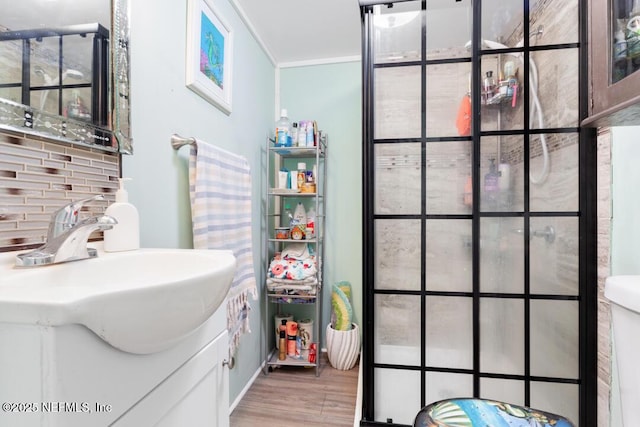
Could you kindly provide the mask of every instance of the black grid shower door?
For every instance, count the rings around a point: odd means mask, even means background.
[[[584,0],[514,1],[507,8],[502,1],[407,0],[394,2],[361,0],[363,46],[363,253],[363,404],[361,425],[410,425],[421,407],[442,399],[471,396],[509,402],[565,415],[581,426],[596,426],[595,343],[597,294],[595,264],[595,148],[593,132],[578,126],[585,116],[586,72],[584,53]],[[553,26],[560,16],[567,27],[560,30]]]

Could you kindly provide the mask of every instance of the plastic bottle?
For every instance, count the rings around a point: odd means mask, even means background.
[[[297,138],[296,145],[300,147],[305,147],[306,145],[306,122],[304,121],[300,121],[298,127],[298,134]]]
[[[483,83],[483,89],[485,93],[486,99],[488,102],[492,97],[493,99],[495,88],[495,80],[493,77],[493,72],[491,71],[487,71],[486,76]]]
[[[473,204],[473,183],[472,176],[468,176],[466,179],[464,187],[463,196],[463,204],[466,206],[471,207]]]
[[[126,251],[139,249],[140,245],[139,230],[139,214],[136,208],[132,204],[128,203],[128,194],[124,187],[124,181],[131,178],[119,178],[119,188],[116,192],[115,201],[106,209],[105,214],[114,217],[119,224],[113,226],[111,230],[104,231],[104,251],[111,252]]]
[[[281,219],[281,226],[284,227],[290,227],[293,216],[291,212],[291,209],[289,204],[285,204],[285,209]]]
[[[495,159],[490,159],[490,168],[489,172],[485,175],[484,182],[484,189],[486,193],[493,193],[499,190],[499,175],[496,169]]]
[[[316,216],[315,209],[311,206],[306,215],[307,219],[306,226],[306,232],[307,238],[311,238],[315,237],[315,222]]]
[[[314,147],[314,128],[313,123],[314,122],[310,121],[306,123],[306,146],[309,147]]]
[[[285,360],[286,358],[287,352],[287,348],[286,331],[284,330],[280,330],[279,333],[279,360]]]
[[[292,146],[297,146],[298,144],[298,138],[299,130],[297,121],[292,123],[292,127],[291,136]]]
[[[291,239],[296,240],[301,240],[306,238],[306,228],[307,220],[306,211],[303,204],[299,202],[294,212],[293,218],[291,222]]]
[[[289,356],[296,357],[296,341],[298,333],[298,329],[297,322],[293,321],[287,321],[286,325],[287,345],[286,343],[287,355]]]
[[[282,147],[291,145],[291,123],[287,115],[287,110],[282,108],[280,119],[276,123],[275,127],[276,139],[275,145]]]
[[[513,77],[515,72],[515,65],[513,61],[507,61],[504,63],[503,70],[505,79],[509,79]]]
[[[297,188],[301,190],[303,186],[306,181],[306,163],[302,162],[300,162],[299,164],[298,162],[297,173]]]
[[[302,224],[306,224],[307,220],[307,217],[305,208],[302,202],[298,202],[293,217],[295,221],[297,221]]]

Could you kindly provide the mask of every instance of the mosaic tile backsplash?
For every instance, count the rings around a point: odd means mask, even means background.
[[[19,134],[15,135],[0,134],[0,251],[16,250],[41,244],[45,242],[50,218],[53,212],[69,202],[89,197],[98,194],[103,194],[106,200],[92,202],[83,208],[83,217],[103,213],[109,203],[113,201],[118,185],[117,179],[120,171],[120,160],[118,155],[91,149],[58,144],[29,138]],[[97,233],[91,239],[100,238],[101,234]]]

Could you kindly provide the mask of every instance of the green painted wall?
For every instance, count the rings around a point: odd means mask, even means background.
[[[190,208],[188,188],[188,147],[177,152],[170,147],[170,135],[192,136],[245,156],[251,164],[253,184],[252,199],[254,262],[260,292],[264,278],[262,254],[262,202],[265,185],[264,168],[264,138],[273,132],[276,100],[276,70],[244,25],[228,0],[215,3],[234,31],[233,74],[233,110],[229,117],[185,86],[186,0],[164,4],[161,8],[148,0],[131,2],[131,91],[134,155],[123,157],[123,176],[134,178],[128,185],[130,199],[139,209],[141,221],[141,244],[146,247],[192,248]],[[327,285],[344,280],[351,281],[353,288],[355,321],[359,323],[362,316],[361,241],[361,90],[360,62],[281,69],[280,77],[280,104],[288,109],[292,118],[313,118],[329,134],[325,279]],[[233,403],[261,366],[262,300],[252,301],[251,322],[252,333],[243,337],[236,356],[236,366],[230,373],[230,399]],[[329,322],[330,286],[325,286],[323,328]]]
[[[362,140],[361,121],[361,62],[348,62],[343,63],[286,68],[280,69],[280,106],[287,109],[291,121],[312,119],[317,121],[319,128],[328,134],[327,165],[326,231],[323,320],[323,330],[329,322],[331,285],[339,281],[350,281],[353,292],[354,321],[360,325],[362,317],[362,177],[361,150]]]
[[[229,2],[225,0],[214,2],[220,14],[232,28],[234,37],[233,64],[232,112],[229,117],[185,86],[185,60],[187,0],[159,3],[149,0],[130,1],[131,13],[131,84],[132,126],[134,141],[134,155],[123,157],[123,176],[134,178],[128,185],[130,201],[139,208],[141,227],[141,245],[147,247],[170,247],[191,248],[192,244],[187,162],[189,149],[185,147],[177,153],[170,145],[170,137],[174,132],[186,137],[195,137],[246,157],[251,164],[253,185],[252,198],[254,261],[259,290],[264,276],[261,259],[261,194],[263,190],[263,156],[264,138],[273,128],[275,97],[275,68],[246,28]],[[236,357],[236,367],[230,371],[230,401],[233,402],[259,368],[262,361],[260,356],[261,300],[253,301],[250,319],[252,333],[243,336]]]

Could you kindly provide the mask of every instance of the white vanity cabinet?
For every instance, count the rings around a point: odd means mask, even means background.
[[[226,304],[222,304],[206,322],[170,349],[151,354],[142,355],[123,352],[112,347],[83,325],[67,325],[58,327],[0,323],[0,401],[4,405],[0,414],[0,425],[29,427],[144,426],[180,427],[214,426],[229,427],[229,401],[228,368],[225,361],[228,357],[228,341],[226,329]]]

